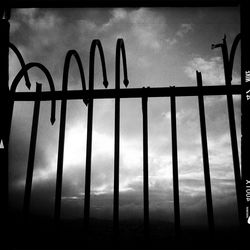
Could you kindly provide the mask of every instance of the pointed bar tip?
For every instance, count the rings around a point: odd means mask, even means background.
[[[28,89],[29,89],[30,91],[31,85],[30,81],[26,81],[26,84],[25,84]]]
[[[55,115],[56,111],[55,110],[55,101],[52,101],[51,115],[50,120],[51,124],[53,125],[54,124],[56,120]]]
[[[103,83],[104,87],[107,88],[109,84],[107,80],[104,80]]]
[[[201,77],[202,73],[200,71],[196,70],[196,75],[200,77]]]
[[[128,79],[124,79],[123,84],[124,82],[124,84],[126,88],[129,84],[129,80]]]
[[[83,98],[83,101],[86,106],[88,105],[89,101],[87,98]]]
[[[51,117],[50,120],[51,124],[53,125],[55,122],[55,117]]]

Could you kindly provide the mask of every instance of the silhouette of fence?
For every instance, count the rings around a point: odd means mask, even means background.
[[[20,62],[22,68],[15,77],[8,92],[9,116],[7,121],[8,125],[3,128],[4,134],[1,134],[1,138],[8,149],[9,138],[14,102],[19,101],[34,101],[34,107],[27,171],[24,198],[23,210],[25,217],[28,217],[30,204],[35,153],[37,133],[40,105],[41,101],[51,101],[51,124],[55,123],[56,100],[62,100],[60,118],[56,187],[54,216],[57,223],[60,220],[62,181],[64,158],[63,154],[64,150],[65,126],[66,118],[67,100],[80,99],[88,106],[87,127],[85,177],[84,227],[88,229],[90,214],[90,195],[91,173],[92,139],[93,115],[94,99],[115,99],[114,155],[114,186],[113,209],[113,223],[114,231],[117,235],[119,231],[119,164],[120,142],[120,98],[139,98],[142,100],[143,158],[143,186],[144,208],[144,222],[145,234],[148,235],[150,226],[149,209],[148,157],[148,105],[147,101],[149,97],[170,97],[172,142],[172,158],[174,205],[175,227],[177,236],[181,235],[179,193],[178,168],[178,153],[176,119],[176,98],[183,96],[195,96],[198,98],[204,171],[205,187],[207,210],[208,223],[210,231],[213,235],[214,227],[214,219],[209,164],[204,105],[203,97],[207,95],[226,95],[227,100],[230,130],[237,200],[239,216],[239,220],[242,225],[243,216],[243,205],[240,198],[241,194],[241,177],[235,124],[234,109],[232,95],[238,95],[242,94],[242,85],[231,85],[233,64],[235,52],[241,37],[240,34],[235,38],[229,57],[225,36],[222,44],[212,45],[212,48],[222,47],[225,76],[225,85],[215,86],[202,86],[202,73],[197,71],[197,87],[176,87],[120,89],[120,56],[122,56],[124,77],[124,85],[127,87],[129,83],[128,79],[125,46],[122,39],[118,39],[116,47],[115,78],[115,89],[98,90],[94,89],[94,74],[95,52],[97,47],[100,54],[103,76],[103,84],[107,89],[108,85],[104,54],[100,40],[93,40],[90,50],[89,71],[89,88],[86,89],[85,77],[80,57],[75,50],[70,50],[66,55],[63,72],[62,87],[62,91],[56,91],[54,86],[53,79],[46,67],[39,63],[25,63],[21,54],[15,46],[9,42],[4,45],[13,50]],[[24,77],[27,88],[30,88],[30,84],[28,72],[33,67],[39,68],[44,73],[48,80],[51,91],[42,92],[42,85],[37,83],[36,88],[36,92],[15,92],[16,88],[21,79]],[[79,69],[82,85],[82,90],[67,90],[68,78],[71,58],[75,58]],[[9,25],[8,18],[2,20],[1,26],[8,30]]]

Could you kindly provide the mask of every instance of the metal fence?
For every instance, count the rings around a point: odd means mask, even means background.
[[[8,41],[8,33],[9,27],[8,14],[5,10],[5,16],[1,21],[2,30],[6,30],[6,35],[3,36],[7,50],[11,49],[16,55],[21,65],[21,69],[15,77],[11,85],[6,102],[9,108],[9,113],[7,124],[0,130],[7,132],[0,135],[7,149],[8,145],[14,102],[21,101],[29,101],[34,103],[33,117],[27,169],[26,181],[24,195],[23,212],[26,219],[29,214],[37,134],[40,106],[41,101],[51,101],[51,123],[55,123],[56,103],[57,100],[61,100],[61,105],[59,127],[59,139],[57,168],[56,189],[54,211],[54,215],[55,221],[59,223],[60,219],[62,184],[62,180],[64,160],[65,128],[67,104],[67,100],[78,99],[83,100],[88,109],[87,122],[87,126],[85,178],[84,226],[88,229],[90,214],[91,158],[92,154],[92,143],[93,109],[95,99],[115,99],[114,154],[114,186],[113,209],[113,226],[115,234],[119,232],[119,178],[120,130],[120,98],[136,98],[141,99],[142,103],[143,153],[143,187],[144,209],[144,225],[145,233],[148,234],[150,226],[149,207],[148,144],[148,98],[166,97],[170,97],[171,117],[172,149],[173,186],[174,206],[174,214],[176,234],[180,235],[181,231],[180,220],[179,184],[178,175],[178,151],[176,121],[176,98],[184,96],[193,96],[198,98],[204,174],[208,224],[210,231],[213,235],[214,229],[214,219],[209,164],[204,103],[204,96],[215,95],[226,95],[227,101],[233,160],[238,211],[240,224],[241,225],[244,217],[243,206],[241,199],[241,175],[236,132],[233,99],[232,95],[242,95],[242,85],[231,85],[234,56],[236,51],[237,46],[241,38],[240,34],[236,36],[229,55],[225,36],[221,44],[212,45],[212,48],[221,47],[224,65],[225,79],[225,85],[215,86],[202,86],[202,72],[196,72],[197,82],[197,86],[183,87],[145,88],[132,88],[120,89],[120,62],[122,56],[122,61],[124,76],[123,84],[127,87],[129,84],[127,70],[126,54],[123,39],[117,39],[116,50],[115,75],[115,89],[94,89],[94,75],[95,53],[97,48],[100,54],[103,76],[103,83],[106,88],[108,87],[107,75],[104,54],[100,40],[93,40],[91,44],[89,66],[89,85],[87,90],[85,80],[84,71],[79,54],[74,50],[68,51],[65,60],[63,72],[62,91],[56,91],[54,85],[52,76],[45,66],[39,63],[32,62],[28,63],[24,62],[21,54],[15,46]],[[42,92],[42,84],[36,84],[36,92],[16,92],[16,88],[21,79],[24,77],[27,88],[30,88],[29,71],[32,68],[39,68],[45,75],[48,81],[50,87],[50,91]],[[68,78],[70,63],[73,56],[76,61],[79,69],[82,85],[82,90],[67,90]],[[4,57],[8,57],[8,52]]]

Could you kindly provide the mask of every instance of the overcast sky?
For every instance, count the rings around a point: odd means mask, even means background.
[[[71,49],[76,49],[80,55],[83,63],[86,80],[88,86],[89,51],[92,39],[101,39],[106,61],[109,88],[114,88],[115,50],[117,38],[123,38],[125,43],[128,68],[129,88],[149,87],[196,86],[196,69],[202,72],[204,85],[225,85],[221,49],[211,50],[211,44],[220,43],[225,33],[230,48],[234,38],[240,31],[239,8],[224,8],[182,8],[68,9],[25,9],[13,10],[12,14],[10,39],[20,50],[26,62],[33,61],[43,63],[52,74],[56,90],[60,90],[62,85],[62,72],[66,52]],[[188,223],[199,215],[199,222],[192,222],[206,225],[206,210],[204,180],[198,108],[198,99],[194,97],[177,98],[177,126],[181,217],[182,223]],[[237,218],[233,169],[226,100],[223,96],[205,98],[205,102],[209,155],[215,218],[216,224],[226,223],[237,224]],[[150,98],[148,104],[149,108],[149,172],[150,194],[150,215],[154,218],[159,217],[163,220],[173,221],[171,137],[169,98]],[[121,100],[120,204],[121,218],[136,216],[142,218],[143,214],[142,183],[142,115],[140,98]],[[94,113],[91,198],[91,216],[112,219],[113,168],[114,146],[114,100],[95,100],[94,105]],[[62,213],[63,217],[79,217],[83,216],[87,109],[82,101],[68,101],[63,182]],[[42,103],[37,144],[32,194],[32,210],[36,211],[42,207],[46,213],[52,215],[55,190],[60,102],[58,100],[57,105],[56,122],[53,127],[49,122],[50,114],[50,102]],[[33,104],[20,102],[15,104],[11,135],[10,156],[10,182],[11,200],[15,207],[21,207],[27,164]],[[81,89],[80,75],[73,59],[69,80],[69,89]],[[37,70],[30,70],[33,92],[35,88],[35,82],[43,82],[43,90],[49,90],[48,84],[42,73]],[[15,55],[10,51],[10,82],[21,68]],[[97,55],[95,71],[95,88],[103,88],[99,55]],[[240,84],[240,76],[239,51],[237,51],[233,75],[233,84]],[[238,139],[240,135],[240,97],[234,97]],[[22,80],[16,90],[28,92]]]

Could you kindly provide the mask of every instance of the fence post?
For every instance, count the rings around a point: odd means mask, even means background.
[[[25,187],[24,200],[23,210],[24,214],[24,218],[27,219],[29,215],[30,204],[31,196],[32,184],[34,165],[36,146],[37,136],[38,126],[40,107],[40,101],[41,100],[37,99],[34,104],[33,119],[32,124],[31,137],[30,142],[29,153],[27,171]],[[42,84],[37,83],[36,86],[36,92],[40,94],[42,88]]]
[[[201,134],[202,146],[203,159],[204,169],[205,189],[206,195],[207,210],[208,222],[209,230],[212,236],[214,233],[214,219],[213,212],[212,195],[211,186],[210,175],[209,164],[208,151],[207,140],[206,127],[205,116],[204,99],[202,93],[202,76],[201,72],[196,71],[197,83],[198,89],[199,87],[200,92],[198,96],[199,107],[200,121]]]
[[[148,106],[147,108],[148,101],[148,97],[143,95],[142,100],[142,105],[143,125],[143,184],[144,204],[144,231],[146,239],[149,235],[149,183],[148,178],[149,180],[148,173]]]
[[[175,230],[177,238],[181,237],[180,236],[181,231],[180,226],[180,214],[179,195],[179,189],[178,170],[178,162],[177,143],[177,138],[176,119],[176,106],[175,95],[174,90],[171,96],[170,95],[171,115],[171,121],[172,141],[172,156],[173,176],[173,182],[174,202],[174,206],[175,226]]]

